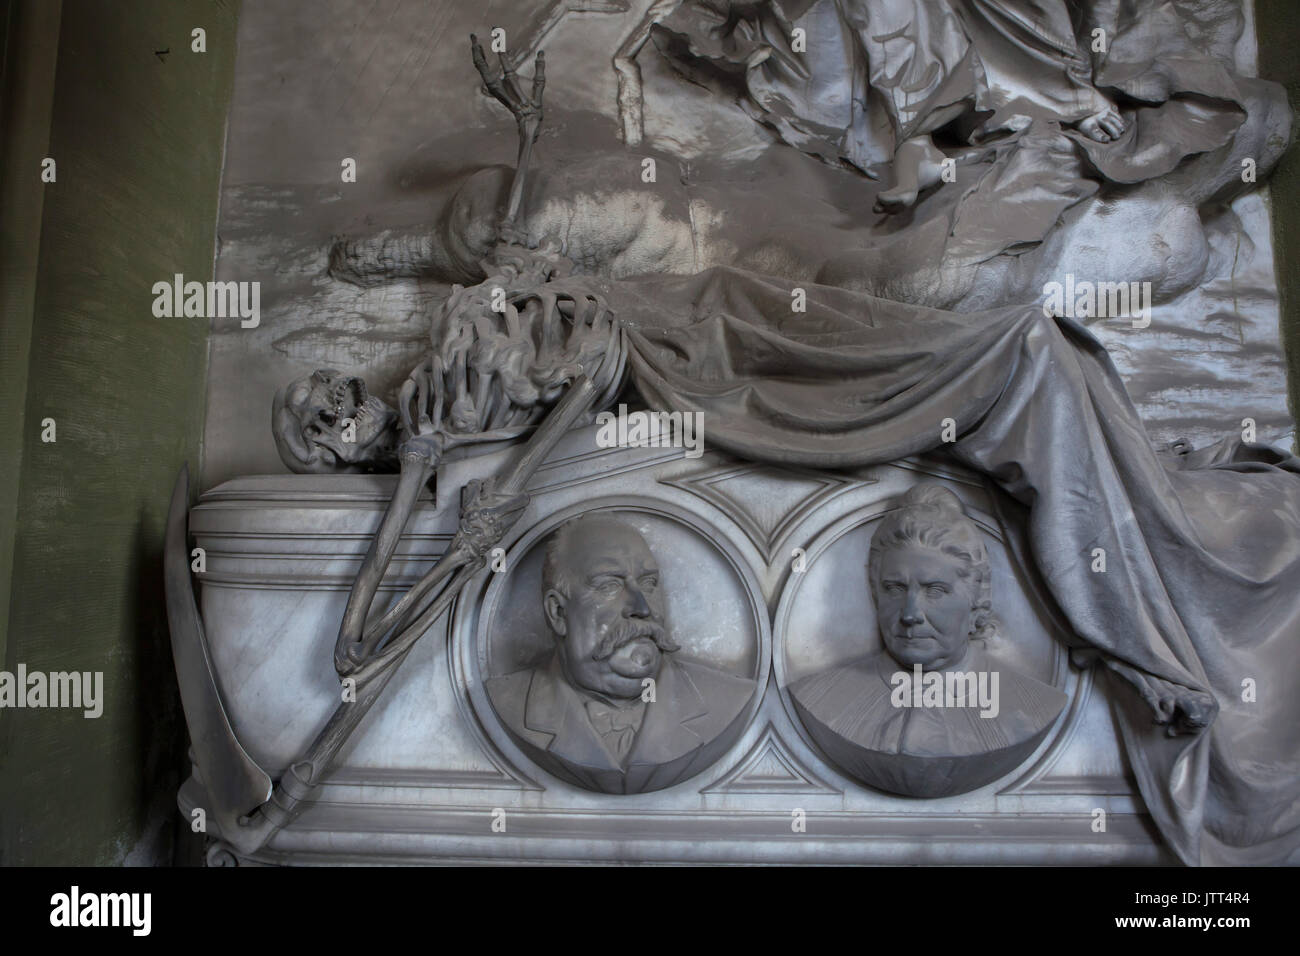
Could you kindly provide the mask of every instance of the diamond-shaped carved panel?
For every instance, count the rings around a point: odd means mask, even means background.
[[[758,741],[737,767],[724,777],[702,791],[706,793],[821,794],[835,794],[841,792],[826,783],[800,763],[782,742],[770,723]]]
[[[744,464],[718,467],[689,476],[663,479],[663,483],[685,490],[713,504],[736,522],[770,563],[779,545],[793,527],[811,513],[838,495],[862,483],[862,479]]]

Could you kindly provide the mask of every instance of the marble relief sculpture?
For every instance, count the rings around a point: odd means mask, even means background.
[[[970,143],[1028,127],[1036,118],[1070,126],[1097,143],[1113,143],[1127,127],[1115,101],[1099,89],[1088,43],[1105,16],[1066,0],[837,0],[820,4],[804,2],[740,3],[729,0],[686,0],[656,27],[660,45],[688,71],[710,68],[744,74],[756,110],[770,112],[772,122],[806,147],[813,144],[817,122],[800,112],[805,103],[798,79],[813,79],[812,71],[828,68],[817,60],[805,63],[790,41],[795,22],[810,13],[817,24],[834,15],[855,41],[848,60],[862,72],[836,61],[853,83],[855,106],[843,115],[853,118],[839,145],[842,157],[866,170],[872,166],[866,117],[868,89],[887,116],[893,136],[892,168],[895,185],[878,196],[878,211],[897,212],[915,205],[920,192],[940,184],[945,155],[934,143],[934,134],[952,125]],[[806,104],[824,113],[825,105]],[[792,82],[782,87],[781,73]]]
[[[941,797],[970,790],[997,779],[1016,767],[1037,747],[1066,704],[1065,695],[1055,688],[1003,664],[988,654],[985,644],[998,628],[993,614],[991,571],[980,533],[951,492],[939,486],[919,485],[881,522],[872,539],[867,575],[884,648],[797,681],[790,690],[806,729],[835,762],[868,785],[911,797]]]
[[[388,408],[356,377],[325,369],[293,381],[272,400],[277,449],[293,472],[399,471],[393,496],[352,586],[334,645],[334,671],[359,687],[358,703],[338,707],[307,752],[286,770],[270,798],[231,795],[232,845],[253,853],[293,821],[416,641],[438,621],[530,504],[528,483],[564,432],[620,400],[707,419],[711,446],[740,460],[840,475],[930,452],[980,474],[1021,506],[1043,592],[1115,684],[1125,745],[1143,796],[1175,853],[1190,863],[1286,857],[1299,834],[1292,711],[1274,702],[1246,714],[1234,700],[1243,669],[1294,675],[1300,568],[1300,459],[1237,439],[1175,460],[1154,451],[1108,353],[1081,324],[1044,310],[1029,289],[1096,236],[1088,209],[1151,219],[1146,201],[1189,213],[1172,247],[1147,227],[1174,290],[1195,284],[1200,205],[1239,194],[1239,153],[1256,145],[1265,167],[1279,155],[1277,91],[1192,55],[1194,21],[1207,4],[1086,4],[1055,0],[765,0],[655,4],[640,36],[692,81],[742,97],[746,111],[799,149],[892,182],[870,187],[887,221],[862,225],[857,246],[812,258],[733,243],[728,254],[679,269],[656,243],[669,229],[647,214],[616,244],[599,202],[529,203],[530,166],[542,119],[543,56],[526,95],[512,60],[491,67],[476,40],[470,50],[485,90],[515,117],[520,146],[514,176],[473,173],[428,233],[338,240],[330,249],[329,277],[362,287],[417,274],[455,283],[429,316],[429,347]],[[965,793],[1011,773],[1041,744],[1067,703],[1061,691],[1002,663],[988,650],[995,590],[979,531],[950,492],[920,485],[879,525],[865,572],[884,649],[803,677],[789,687],[800,722],[833,764],[869,788],[925,799]],[[565,783],[614,798],[672,788],[717,761],[737,739],[755,682],[688,655],[692,621],[666,620],[656,555],[632,527],[598,514],[561,526],[547,547],[539,609],[555,642],[551,657],[484,683],[493,710],[525,757]],[[459,529],[432,568],[385,610],[374,604],[421,492],[452,450],[513,443],[519,455],[461,490]],[[926,707],[926,677],[974,674],[961,706]],[[844,54],[808,67],[788,41],[797,22]],[[593,156],[586,169],[549,180],[592,189],[610,157]],[[1142,45],[1172,25],[1182,31],[1156,56]],[[1196,183],[1192,198],[1171,199],[1180,176]],[[1104,56],[1089,45],[1096,28],[1111,40]],[[1254,816],[1264,805],[1283,808],[1263,827]],[[209,713],[221,711],[214,678],[206,697]],[[1251,635],[1247,645],[1222,638],[1230,627]],[[1111,556],[1106,575],[1095,573],[1096,551]]]
[[[638,793],[670,786],[708,765],[733,740],[736,721],[755,690],[752,682],[682,654],[666,619],[658,562],[638,531],[610,517],[597,515],[573,520],[552,534],[542,573],[542,610],[555,641],[554,656],[539,666],[488,681],[488,692],[498,713],[526,752],[539,764],[584,788],[613,793]]]

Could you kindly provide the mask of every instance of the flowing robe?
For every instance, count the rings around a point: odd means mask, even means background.
[[[911,0],[768,0],[764,3],[687,0],[653,33],[659,51],[684,75],[710,88],[725,87],[754,118],[794,146],[832,164],[844,163],[879,177],[902,141],[946,129],[945,149],[959,162],[985,170],[948,216],[953,240],[942,249],[943,256],[978,262],[1046,236],[1066,209],[1096,192],[1099,183],[1134,184],[1168,174],[1187,158],[1230,145],[1249,114],[1279,92],[1233,73],[1221,40],[1205,23],[1241,23],[1240,10],[1225,0],[1209,0],[1193,9],[1173,0]],[[1115,101],[1122,110],[1126,131],[1112,143],[1097,143],[1071,126]],[[976,224],[990,215],[991,204],[1016,209],[1016,227],[981,231]],[[796,49],[791,37],[797,24],[807,45]]]

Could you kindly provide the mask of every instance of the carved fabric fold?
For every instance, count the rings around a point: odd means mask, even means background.
[[[624,325],[633,382],[651,407],[704,414],[712,444],[752,460],[826,468],[857,467],[938,449],[985,474],[1028,509],[1029,537],[1036,567],[1079,638],[1100,651],[1111,673],[1126,680],[1116,708],[1126,749],[1148,808],[1171,846],[1187,863],[1278,863],[1300,845],[1300,701],[1296,646],[1300,639],[1300,461],[1263,446],[1226,445],[1179,459],[1156,455],[1105,347],[1080,326],[1031,306],[960,315],[893,302],[837,288],[806,286],[806,312],[793,312],[794,282],[718,267],[690,277],[649,277],[611,285],[608,299]],[[1176,702],[1185,733],[1173,736],[1165,719]],[[1104,574],[1091,570],[1097,547],[1108,555]],[[946,418],[956,426],[957,442],[941,441]],[[1254,682],[1254,700],[1242,701],[1246,681]]]

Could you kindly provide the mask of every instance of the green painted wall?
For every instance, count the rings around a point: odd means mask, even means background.
[[[1275,262],[1282,307],[1282,336],[1288,359],[1290,402],[1293,419],[1300,418],[1300,152],[1293,147],[1283,158],[1271,176],[1269,186],[1275,248]],[[1292,110],[1300,110],[1300,51],[1296,48],[1300,39],[1300,3],[1295,0],[1257,0],[1256,10],[1261,76],[1286,85]],[[1296,450],[1300,453],[1300,437]]]
[[[211,278],[225,123],[233,75],[236,0],[63,0],[47,149],[57,163],[57,183],[41,186],[38,157],[4,149],[6,188],[16,180],[39,198],[39,250],[27,333],[28,351],[21,421],[10,421],[19,453],[17,481],[5,490],[17,518],[6,533],[11,544],[7,629],[0,639],[4,669],[103,671],[105,705],[100,719],[85,719],[79,710],[0,710],[0,864],[98,864],[170,862],[177,819],[174,797],[184,759],[185,735],[171,660],[162,589],[161,556],[165,511],[180,463],[199,461],[207,350],[207,320],[153,318],[151,286],[179,272],[201,281]],[[207,53],[191,53],[191,29],[206,29]],[[43,443],[41,420],[56,421],[57,443]],[[6,332],[6,362],[22,359]],[[7,27],[9,49],[21,39]],[[7,0],[11,12],[28,0]]]
[[[0,0],[0,406],[6,409],[14,426],[0,431],[0,661],[4,661],[5,627],[8,617],[19,482],[21,467],[31,339],[44,195],[44,188],[34,188],[36,165],[47,155],[61,12],[61,2],[37,3]]]

